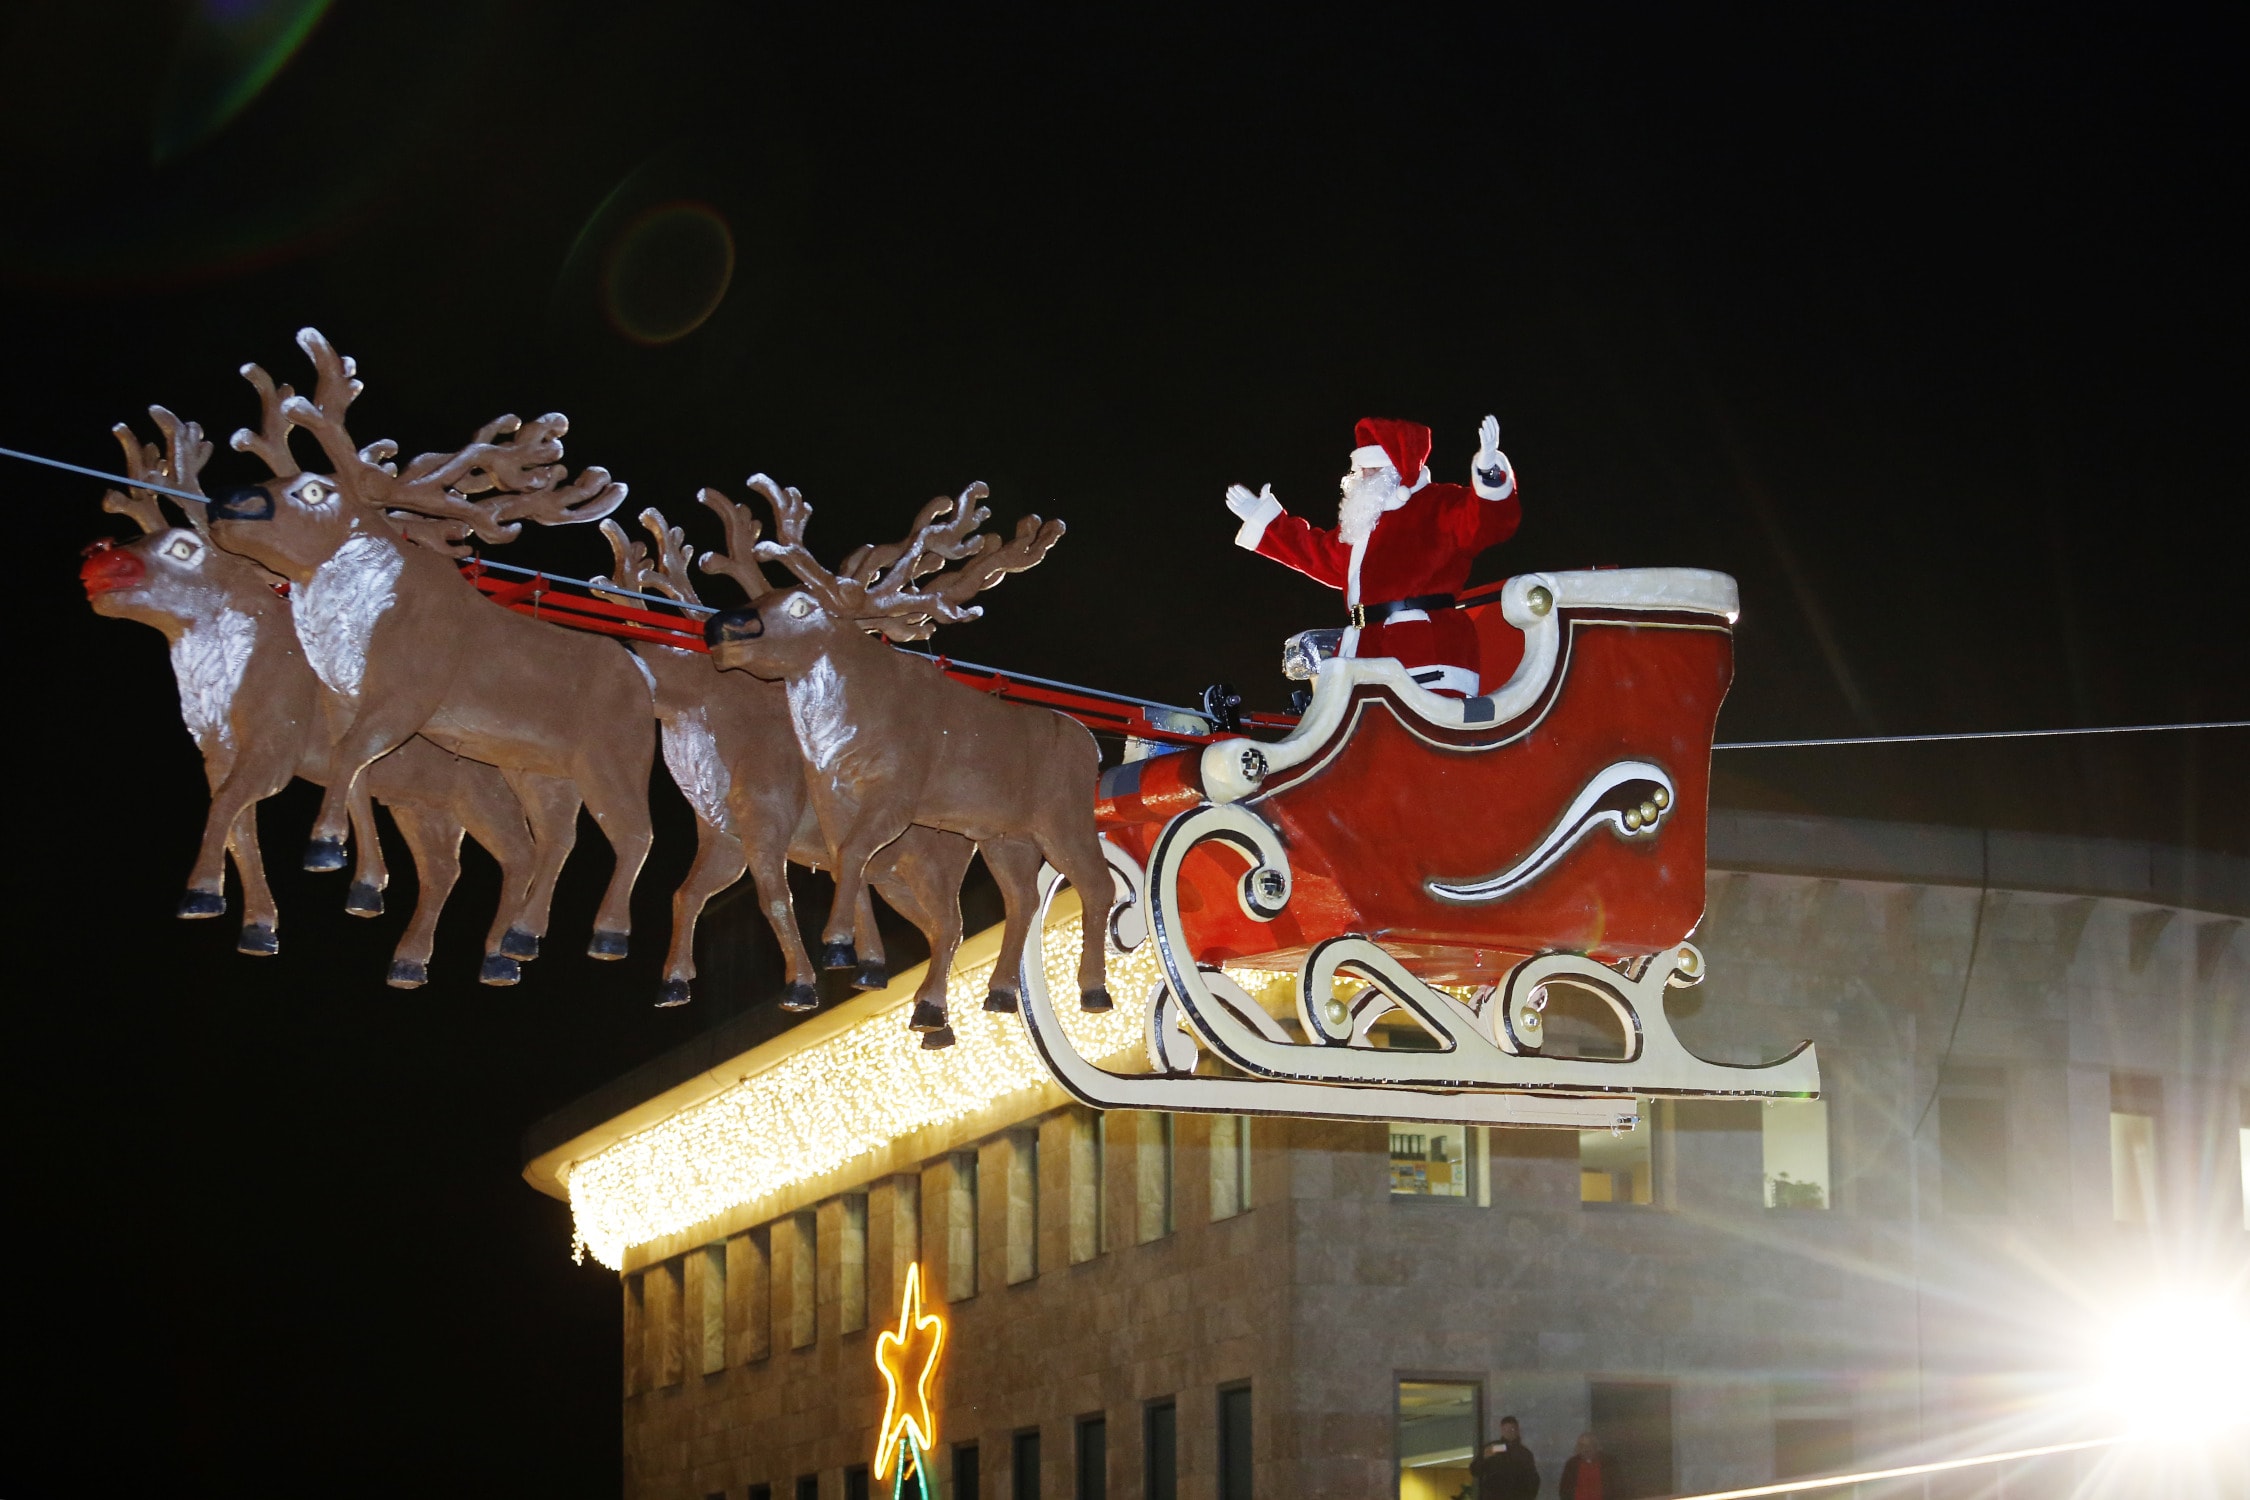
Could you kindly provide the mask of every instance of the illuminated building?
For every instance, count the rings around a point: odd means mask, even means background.
[[[2143,845],[1830,820],[1718,815],[1703,945],[1713,977],[1672,1001],[1675,1023],[1704,1055],[1739,1060],[1814,1038],[1828,1091],[1820,1103],[1657,1102],[1631,1135],[1086,1112],[1040,1073],[1015,1022],[977,1009],[996,934],[965,946],[954,992],[958,1047],[920,1053],[897,1012],[917,975],[791,1027],[764,1006],[539,1125],[527,1144],[529,1180],[572,1204],[586,1252],[623,1273],[626,1493],[742,1500],[891,1493],[872,1473],[887,1395],[874,1344],[897,1321],[909,1264],[945,1325],[932,1469],[942,1495],[1016,1496],[1454,1496],[1471,1442],[1516,1414],[1551,1487],[1577,1433],[1591,1424],[1607,1439],[1615,1497],[1728,1488],[1910,1456],[2022,1448],[2122,1420],[2130,1400],[2098,1392],[2094,1337],[2119,1310],[2250,1265],[2243,1150],[2250,1124],[2250,861]],[[2084,1452],[2019,1464],[2010,1493],[2065,1493],[2111,1459]],[[1139,1016],[1124,1003],[1109,1017],[1070,1017],[1088,1053],[1138,1047]],[[1549,1047],[1603,1045],[1594,1014],[1556,1003]],[[1120,999],[1146,991],[1134,959],[1112,977]],[[1067,969],[1071,935],[1055,930],[1049,948]]]

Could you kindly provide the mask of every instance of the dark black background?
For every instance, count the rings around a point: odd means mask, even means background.
[[[180,150],[200,67],[180,6],[26,0],[0,21],[1,443],[106,465],[109,424],[160,400],[223,434],[251,413],[242,360],[304,379],[291,331],[314,322],[362,362],[358,435],[449,448],[497,411],[567,410],[574,461],[604,464],[694,528],[693,489],[764,468],[807,490],[828,553],[895,532],[920,498],[983,477],[1003,520],[1034,507],[1072,524],[1058,552],[943,643],[958,655],[1176,701],[1221,676],[1279,707],[1278,640],[1335,614],[1334,596],[1232,547],[1222,488],[1241,480],[1325,516],[1358,415],[1411,415],[1436,427],[1441,478],[1465,469],[1478,417],[1497,411],[1525,483],[1526,524],[1479,575],[1588,563],[1709,565],[1739,577],[1745,608],[1723,739],[2235,718],[2250,714],[2243,603],[2241,127],[2234,48],[2187,12],[1577,7],[1570,20],[955,8],[347,2],[223,129]],[[576,958],[608,860],[589,831],[559,901],[552,953],[512,992],[468,983],[493,884],[480,859],[454,902],[430,988],[404,996],[379,983],[412,883],[372,925],[340,915],[341,880],[288,872],[313,802],[298,789],[264,814],[285,917],[283,957],[235,958],[232,924],[171,920],[204,798],[156,635],[88,613],[73,581],[78,546],[118,529],[90,484],[11,464],[18,658],[9,1006],[10,1493],[607,1492],[618,1482],[615,1278],[568,1262],[568,1214],[518,1181],[521,1126],[761,994],[755,976],[681,1014],[646,1006],[690,823],[668,786],[627,964]],[[2250,744],[2240,732],[2072,742],[1722,755],[1720,801],[2250,848]],[[717,314],[676,343],[632,344],[599,311],[621,230],[643,207],[702,200],[736,235],[737,271]],[[591,529],[528,538],[516,552],[565,572],[604,566]]]

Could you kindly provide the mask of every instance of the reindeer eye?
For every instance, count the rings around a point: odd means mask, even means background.
[[[803,619],[813,611],[814,604],[807,596],[799,595],[791,599],[785,608],[786,615],[793,619]]]
[[[165,554],[176,560],[187,561],[193,559],[197,550],[196,545],[186,537],[174,539],[165,549]]]
[[[300,498],[307,503],[316,505],[325,501],[330,493],[326,485],[318,481],[311,481],[302,486],[298,492]]]

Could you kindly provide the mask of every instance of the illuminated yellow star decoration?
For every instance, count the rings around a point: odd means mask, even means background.
[[[880,1428],[873,1472],[879,1478],[886,1474],[897,1456],[902,1438],[909,1440],[921,1454],[934,1449],[935,1427],[928,1395],[944,1340],[945,1324],[938,1315],[923,1311],[920,1266],[914,1262],[908,1268],[898,1328],[882,1332],[876,1341],[875,1360],[888,1389]]]

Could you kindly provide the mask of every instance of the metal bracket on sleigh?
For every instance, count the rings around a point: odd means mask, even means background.
[[[1252,861],[1239,889],[1243,908],[1256,920],[1270,920],[1286,908],[1292,891],[1287,855],[1272,827],[1248,807],[1203,805],[1173,818],[1153,847],[1149,872],[1104,840],[1120,892],[1110,920],[1112,936],[1124,952],[1154,938],[1166,977],[1144,1001],[1149,1073],[1124,1075],[1096,1065],[1076,1050],[1060,1025],[1034,944],[1024,963],[1021,992],[1026,1029],[1052,1074],[1074,1095],[1094,1107],[1577,1128],[1629,1128],[1638,1121],[1636,1096],[1747,1098],[1812,1096],[1819,1090],[1817,1060],[1809,1042],[1769,1065],[1735,1066],[1710,1062],[1689,1052],[1672,1029],[1663,1007],[1666,990],[1702,979],[1703,955],[1689,943],[1625,971],[1575,953],[1546,953],[1521,962],[1475,1006],[1424,982],[1378,944],[1357,934],[1329,938],[1307,953],[1297,977],[1296,1036],[1224,973],[1198,963],[1184,942],[1177,885],[1181,860],[1205,840],[1224,841]],[[1540,1055],[1548,985],[1561,983],[1589,991],[1604,1001],[1624,1028],[1628,1048],[1617,1060]],[[1377,1047],[1373,1025],[1395,1009],[1417,1022],[1437,1044],[1437,1051]],[[1335,996],[1334,979],[1346,972],[1367,984],[1349,1000]],[[1049,870],[1044,881],[1041,926],[1062,881]]]

